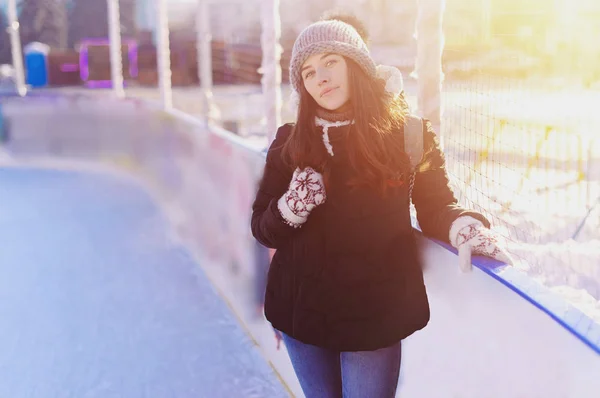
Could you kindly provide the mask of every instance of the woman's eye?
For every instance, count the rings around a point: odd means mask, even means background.
[[[335,60],[329,60],[326,64],[327,67],[334,65],[337,61]]]
[[[307,79],[312,76],[314,72],[310,71],[312,72],[308,72],[305,76],[305,79]]]

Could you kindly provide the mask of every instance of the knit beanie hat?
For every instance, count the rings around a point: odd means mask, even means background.
[[[356,29],[350,24],[337,20],[326,20],[317,22],[310,25],[302,31],[296,40],[293,47],[289,70],[290,72],[290,81],[296,92],[300,92],[302,83],[301,70],[303,64],[311,55],[322,53],[333,53],[341,55],[351,59],[357,63],[369,77],[377,78],[377,71],[375,63],[371,57],[367,46]]]

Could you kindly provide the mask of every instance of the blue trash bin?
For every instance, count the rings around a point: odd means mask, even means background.
[[[32,87],[44,87],[48,85],[48,55],[50,48],[45,44],[37,42],[33,42],[24,47],[24,52],[26,76],[26,83]]]

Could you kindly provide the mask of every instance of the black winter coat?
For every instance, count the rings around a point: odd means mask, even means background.
[[[327,201],[310,214],[307,222],[299,228],[293,228],[284,222],[277,208],[277,201],[287,190],[294,171],[281,160],[281,148],[291,133],[293,125],[288,124],[280,127],[268,152],[263,177],[254,203],[251,224],[254,237],[265,246],[276,249],[269,271],[265,300],[265,315],[275,328],[302,342],[339,351],[353,351],[374,350],[392,345],[427,325],[430,314],[419,253],[410,219],[408,190],[407,183],[395,188],[385,198],[368,188],[350,191],[345,184],[352,172],[341,141],[333,144],[335,154],[330,161],[330,180],[327,187]],[[460,208],[450,187],[443,155],[428,121],[424,127],[425,162],[430,162],[430,169],[417,173],[412,197],[420,226],[425,235],[447,242],[451,224],[458,216],[471,215],[489,226],[489,222],[480,214]],[[329,134],[333,142],[337,130],[349,127],[329,128]],[[397,138],[404,140],[401,131]]]

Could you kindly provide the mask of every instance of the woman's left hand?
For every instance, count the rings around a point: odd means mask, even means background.
[[[471,258],[472,254],[481,255],[489,257],[510,265],[514,264],[512,257],[500,243],[499,236],[489,229],[485,227],[482,222],[469,216],[463,216],[455,220],[450,230],[450,241],[452,246],[458,249],[459,263],[460,269],[465,272],[471,270],[472,266]]]

